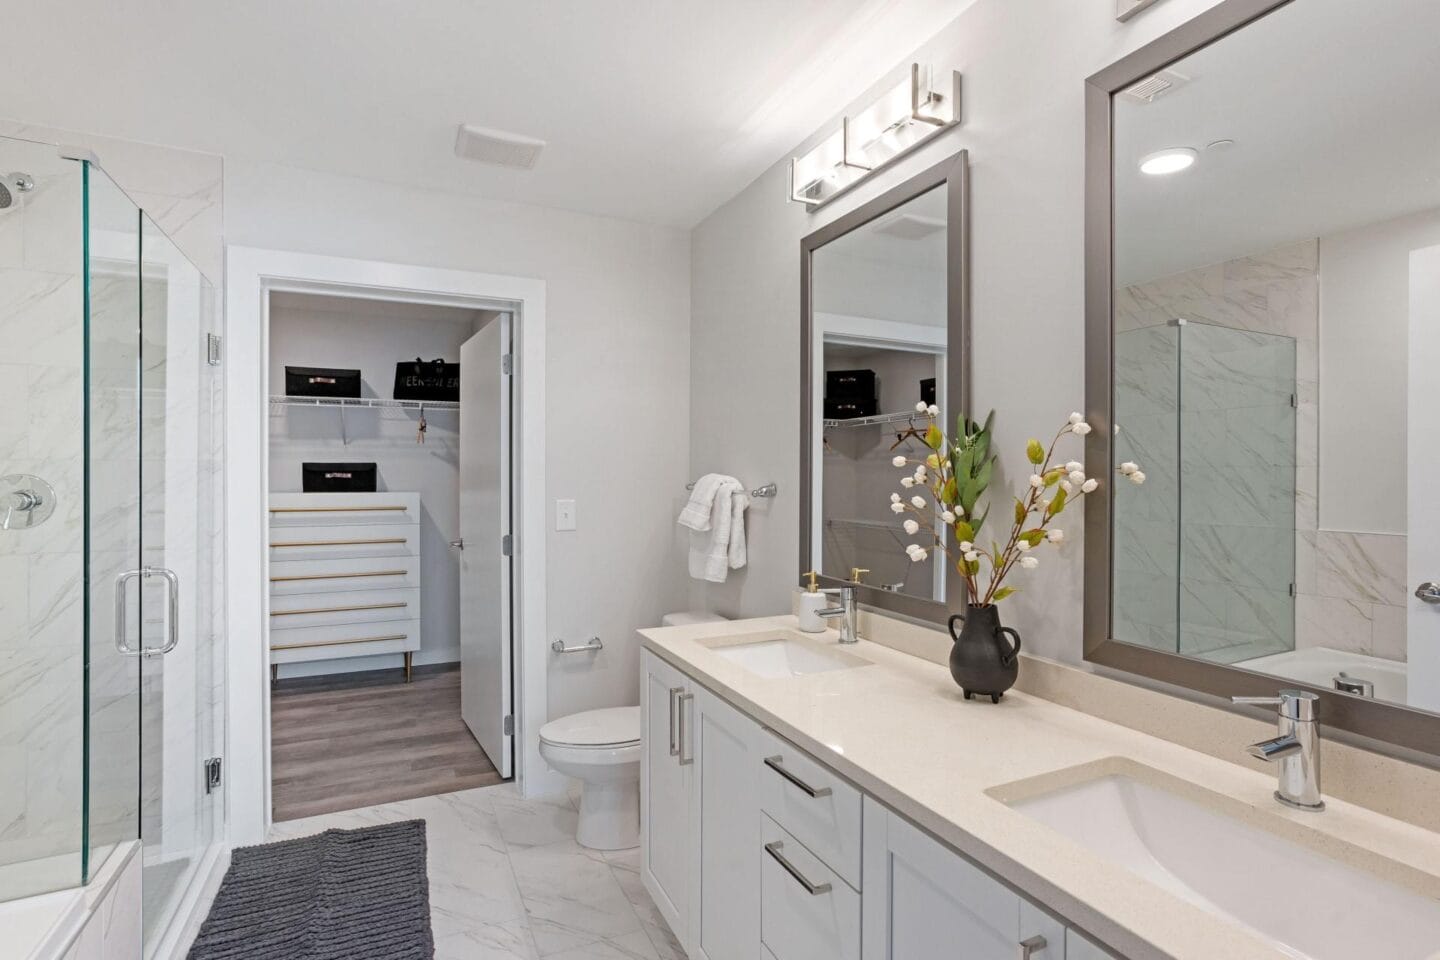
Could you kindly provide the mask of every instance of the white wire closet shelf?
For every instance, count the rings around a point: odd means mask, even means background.
[[[844,427],[860,427],[865,426],[928,420],[934,419],[927,413],[920,413],[914,410],[905,412],[840,419],[825,418],[822,425],[827,428]]]
[[[425,410],[460,410],[459,401],[430,401],[371,398],[303,397],[294,396],[273,395],[269,399],[271,406],[296,406],[374,409],[379,408]]]

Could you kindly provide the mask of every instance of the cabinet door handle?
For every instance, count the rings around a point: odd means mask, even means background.
[[[1032,960],[1035,954],[1046,949],[1048,945],[1047,939],[1041,935],[1034,935],[1018,943],[1018,960]]]
[[[803,873],[780,852],[783,847],[783,841],[773,841],[764,844],[765,851],[792,877],[801,884],[808,894],[815,896],[825,894],[831,891],[832,887],[828,881],[817,884],[808,879]]]
[[[669,744],[669,755],[674,757],[679,755],[679,747],[677,733],[677,710],[676,706],[677,698],[684,691],[684,687],[674,687],[669,689],[669,714],[668,718]]]
[[[693,764],[694,760],[693,750],[687,758],[685,753],[687,737],[694,738],[686,721],[685,705],[694,701],[694,694],[686,692],[677,697],[677,703],[679,707],[678,716],[679,765],[684,766]]]
[[[823,798],[831,795],[831,788],[825,787],[817,788],[813,787],[782,766],[784,758],[780,755],[764,758],[763,763],[810,798]]]

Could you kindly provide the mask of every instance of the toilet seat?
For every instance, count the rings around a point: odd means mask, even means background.
[[[540,742],[569,750],[610,750],[638,745],[640,741],[641,721],[640,706],[605,708],[578,713],[548,722],[540,730]]]

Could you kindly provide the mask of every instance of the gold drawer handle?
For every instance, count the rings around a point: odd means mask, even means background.
[[[274,542],[269,545],[273,548],[284,548],[365,545],[383,545],[404,544],[408,542],[408,538],[399,537],[395,538],[335,540],[326,540]]]
[[[408,607],[408,602],[395,602],[389,603],[373,604],[292,610],[271,612],[270,616],[275,617],[314,614],[352,612],[372,610],[393,609]]]
[[[409,639],[407,634],[399,634],[360,638],[288,644],[271,644],[271,650],[296,649],[337,645],[403,640]]]
[[[408,510],[408,506],[402,505],[382,505],[378,506],[347,506],[325,507],[269,507],[269,513],[309,513],[332,512],[403,512]]]
[[[395,577],[408,575],[408,570],[386,570],[388,571],[355,572],[332,574],[298,575],[271,577],[271,583],[282,582],[324,580],[379,577]]]

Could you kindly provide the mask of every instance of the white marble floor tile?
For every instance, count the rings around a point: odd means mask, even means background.
[[[493,798],[492,803],[503,839],[511,849],[552,844],[574,839],[576,831],[578,813],[574,804],[568,797],[534,800],[524,800],[512,794]]]

